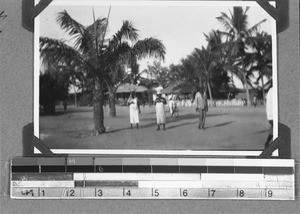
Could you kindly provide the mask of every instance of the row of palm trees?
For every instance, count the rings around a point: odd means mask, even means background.
[[[124,21],[120,29],[112,36],[108,38],[107,34],[107,30],[109,22],[109,14],[107,18],[94,18],[94,23],[88,26],[84,26],[71,17],[67,11],[63,11],[58,14],[57,21],[62,29],[66,31],[73,39],[75,45],[71,46],[67,45],[65,41],[43,37],[40,38],[40,54],[43,64],[47,66],[57,66],[69,68],[73,71],[73,75],[80,72],[82,78],[81,82],[85,82],[84,86],[87,90],[91,90],[93,94],[94,129],[96,134],[105,133],[103,108],[104,100],[104,92],[108,91],[110,104],[110,114],[115,117],[115,94],[118,87],[122,82],[131,77],[137,75],[139,71],[137,61],[143,57],[152,56],[160,59],[164,59],[165,52],[165,48],[162,42],[154,37],[139,40],[138,30],[134,27],[132,22]],[[128,67],[132,68],[130,73],[125,69]]]
[[[212,85],[216,88],[219,86],[214,85],[215,79],[221,77],[222,81],[220,83],[227,83],[227,73],[231,74],[241,80],[242,83],[246,92],[247,100],[247,105],[251,105],[249,91],[253,87],[253,83],[257,84],[260,80],[264,99],[264,90],[264,78],[267,77],[269,84],[272,80],[272,49],[271,36],[264,32],[259,32],[259,26],[267,20],[264,19],[248,29],[248,20],[247,11],[250,9],[247,6],[245,10],[241,7],[234,7],[232,13],[230,10],[230,16],[222,12],[221,16],[217,17],[218,21],[222,24],[225,30],[224,31],[216,30],[212,30],[209,34],[204,34],[208,43],[206,47],[199,48],[195,48],[193,52],[181,61],[180,65],[177,65],[185,75],[184,77],[185,81],[193,87],[201,87],[208,92],[211,101],[213,100]],[[258,72],[258,76],[255,82],[253,82],[254,72]]]

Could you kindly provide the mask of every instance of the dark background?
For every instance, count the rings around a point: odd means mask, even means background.
[[[21,27],[22,15],[21,0],[0,0],[0,13],[4,10],[5,19],[0,18],[0,67],[1,73],[0,77],[1,95],[0,100],[1,112],[0,116],[1,176],[1,187],[0,191],[1,197],[0,213],[7,213],[197,213],[297,213],[300,201],[299,197],[294,201],[240,201],[218,200],[79,200],[11,200],[9,194],[9,161],[12,156],[22,156],[22,127],[33,121],[33,34]],[[291,128],[292,158],[296,160],[296,181],[300,176],[299,171],[300,149],[299,120],[300,116],[299,101],[300,96],[299,91],[299,0],[289,0],[290,14],[290,25],[288,29],[278,35],[278,53],[279,121]],[[296,182],[296,194],[299,195],[299,182]]]

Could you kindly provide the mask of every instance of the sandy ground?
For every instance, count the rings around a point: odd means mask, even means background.
[[[57,115],[53,116],[40,116],[40,138],[52,149],[125,149],[176,150],[180,149],[187,150],[262,150],[268,134],[269,126],[265,114],[265,110],[263,106],[253,107],[211,107],[207,114],[205,130],[198,130],[198,115],[193,107],[181,107],[179,110],[179,118],[171,118],[166,106],[167,120],[166,130],[156,131],[155,107],[141,107],[140,122],[140,129],[130,129],[129,116],[129,111],[128,107],[117,107],[117,117],[113,118],[108,117],[108,107],[105,108],[105,118],[104,123],[107,129],[106,133],[96,136],[92,136],[93,122],[93,116],[92,107],[76,107],[69,106],[65,113],[60,107],[57,107]]]

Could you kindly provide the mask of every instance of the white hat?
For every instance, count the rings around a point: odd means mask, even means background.
[[[163,89],[163,88],[164,87],[160,86],[155,89],[157,92],[157,94],[161,94]]]

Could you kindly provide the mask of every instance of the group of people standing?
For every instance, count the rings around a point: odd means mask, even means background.
[[[157,129],[155,130],[159,131],[162,124],[162,129],[166,131],[166,122],[165,105],[167,105],[167,99],[162,96],[162,92],[161,91],[157,91],[156,98],[154,99],[154,103],[156,111],[156,115]],[[199,114],[199,122],[198,129],[203,129],[205,128],[205,124],[206,112],[208,111],[207,98],[206,94],[203,90],[199,89],[196,94],[195,97],[194,102],[196,102],[196,110]],[[138,130],[139,128],[139,120],[140,108],[138,100],[134,91],[132,91],[128,100],[130,120],[130,125],[132,130],[135,124]],[[175,113],[176,109],[176,96],[172,95],[169,99],[169,104],[171,117]]]
[[[160,125],[162,125],[164,131],[166,128],[165,126],[166,122],[166,118],[165,111],[164,107],[167,103],[166,99],[163,97],[161,91],[157,91],[157,96],[154,102],[154,104],[156,107],[157,128],[157,130],[160,130]],[[140,108],[138,100],[134,91],[132,91],[128,100],[129,109],[130,121],[131,128],[132,130],[135,123],[137,129],[139,129],[139,120]]]
[[[206,114],[208,110],[207,96],[205,90],[199,87],[196,93],[192,102],[195,102],[196,106],[196,110],[199,114],[199,120],[198,129],[205,129]],[[160,130],[161,124],[164,131],[166,128],[166,122],[165,105],[167,105],[167,100],[162,95],[161,91],[157,91],[156,97],[154,103],[156,109],[156,113],[157,131]],[[130,111],[130,118],[131,130],[135,123],[137,130],[139,127],[139,120],[140,108],[138,99],[136,96],[136,92],[132,91],[128,100],[128,103]],[[269,134],[265,143],[265,148],[268,147],[273,138],[273,103],[272,99],[273,93],[272,87],[271,87],[266,97],[266,106],[267,118],[269,122],[270,126]],[[169,105],[171,116],[173,116],[174,112],[174,107],[176,104],[176,96],[169,96]]]

